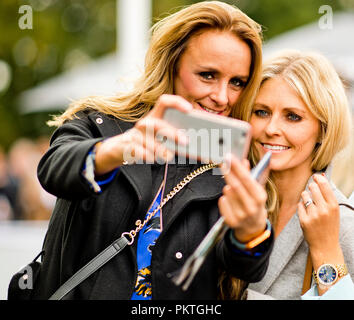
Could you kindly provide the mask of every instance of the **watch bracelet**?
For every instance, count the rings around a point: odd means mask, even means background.
[[[341,278],[348,274],[348,270],[346,264],[331,264],[336,268],[337,272],[337,281],[340,277]],[[313,273],[313,277],[317,285],[319,285],[319,279],[318,281],[317,271],[314,270]],[[323,265],[327,263],[323,263],[319,268]]]
[[[338,278],[344,277],[344,276],[348,274],[348,270],[346,264],[338,264],[340,265],[335,265],[336,268],[338,272]]]

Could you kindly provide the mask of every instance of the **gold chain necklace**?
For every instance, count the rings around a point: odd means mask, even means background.
[[[155,214],[171,199],[189,183],[196,177],[205,172],[217,166],[216,164],[207,164],[198,168],[189,174],[174,187],[165,197],[160,204],[155,210],[148,214],[142,224],[141,220],[138,220],[134,223],[137,227],[129,232],[123,232],[121,236],[129,236],[130,240],[127,245],[132,245],[137,234]]]

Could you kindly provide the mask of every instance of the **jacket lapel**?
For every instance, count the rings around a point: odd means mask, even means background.
[[[151,165],[135,164],[137,165],[128,165],[120,167],[120,172],[125,175],[128,180],[135,190],[139,199],[138,212],[142,210],[146,211],[147,207],[148,207],[152,200],[151,190],[152,186]]]

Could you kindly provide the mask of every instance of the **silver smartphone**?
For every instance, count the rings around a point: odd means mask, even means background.
[[[163,119],[183,132],[188,138],[188,144],[185,146],[170,140],[165,137],[159,137],[166,147],[177,154],[181,157],[185,157],[197,159],[205,162],[222,163],[224,156],[228,153],[232,153],[240,159],[246,157],[249,149],[251,138],[251,127],[247,122],[228,117],[208,113],[204,111],[195,110],[185,113],[173,108],[168,108],[164,113]]]

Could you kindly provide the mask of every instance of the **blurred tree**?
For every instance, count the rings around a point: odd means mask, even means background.
[[[1,0],[0,5],[0,120],[0,144],[6,148],[18,138],[22,136],[35,137],[44,134],[50,134],[51,130],[44,124],[49,118],[48,113],[37,113],[25,115],[20,114],[16,100],[20,92],[28,89],[66,70],[90,61],[116,49],[116,18],[116,0],[102,0],[98,1],[90,0],[33,0],[25,1]],[[19,13],[19,9],[26,4],[32,8],[33,20],[32,29],[23,29],[19,23],[20,18],[26,13]]]
[[[16,99],[20,93],[66,70],[90,61],[116,49],[116,0],[17,0],[1,0],[0,5],[0,145],[7,148],[20,136],[35,137],[44,134],[50,134],[51,129],[44,124],[49,118],[48,113],[36,113],[25,115],[21,115],[16,104]],[[264,35],[266,40],[285,31],[321,18],[318,12],[321,5],[330,4],[333,11],[354,6],[354,0],[309,0],[235,0],[225,2],[236,5],[264,27]],[[153,17],[157,19],[165,16],[177,10],[173,8],[184,6],[199,1],[185,0],[153,0]],[[23,14],[19,13],[19,8],[23,5],[29,5],[33,12],[33,29],[20,29],[19,20]]]

